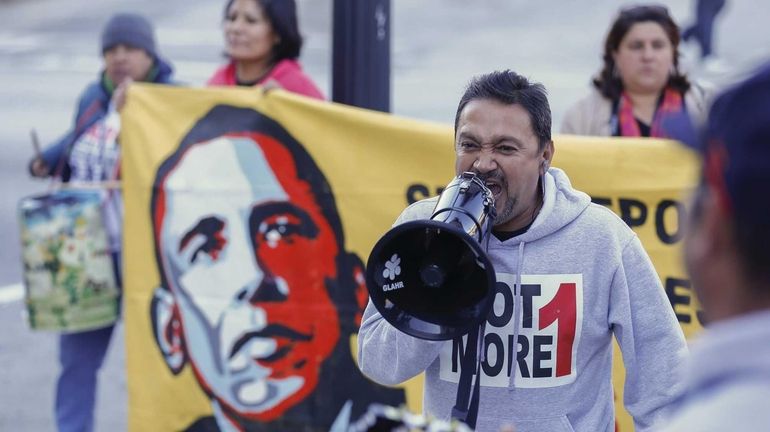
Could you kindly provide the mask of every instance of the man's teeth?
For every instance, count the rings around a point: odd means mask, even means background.
[[[487,183],[486,186],[493,194],[498,194],[502,189],[500,185],[496,183]]]

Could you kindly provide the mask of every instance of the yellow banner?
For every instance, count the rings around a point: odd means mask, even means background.
[[[275,89],[266,95],[255,89],[189,89],[137,84],[131,88],[122,116],[123,177],[125,206],[124,299],[130,430],[226,430],[233,427],[248,430],[328,430],[332,422],[358,418],[373,401],[397,406],[406,401],[411,411],[421,410],[421,385],[418,379],[400,388],[384,388],[364,378],[355,366],[353,341],[368,295],[361,275],[370,249],[408,203],[436,194],[453,176],[454,155],[451,127],[311,100]],[[693,187],[696,165],[690,154],[667,141],[592,139],[557,136],[554,165],[566,170],[574,185],[617,212],[635,229],[651,256],[687,335],[699,329],[698,309],[679,261],[683,191]],[[619,414],[620,431],[633,430],[629,418]],[[622,405],[622,385],[616,384],[618,406]]]

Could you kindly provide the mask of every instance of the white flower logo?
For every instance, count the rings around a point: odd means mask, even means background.
[[[401,260],[397,254],[393,254],[389,261],[385,263],[385,268],[383,272],[383,277],[388,278],[391,280],[394,280],[396,276],[401,273],[401,269],[399,265]]]

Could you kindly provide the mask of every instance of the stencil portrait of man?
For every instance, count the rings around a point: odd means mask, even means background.
[[[160,165],[155,178],[151,207],[156,256],[161,283],[154,293],[150,311],[156,344],[173,375],[190,366],[202,390],[211,400],[214,417],[201,417],[186,430],[326,430],[341,414],[356,417],[373,401],[397,406],[404,402],[404,391],[382,387],[364,378],[353,363],[349,337],[355,332],[367,299],[361,259],[346,251],[342,226],[330,185],[307,151],[280,124],[252,109],[218,105],[205,114],[189,131],[173,154]],[[342,406],[352,400],[352,410],[346,413]]]

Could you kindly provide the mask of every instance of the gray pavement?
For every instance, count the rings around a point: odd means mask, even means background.
[[[29,128],[36,127],[43,142],[51,141],[70,126],[76,96],[99,70],[98,34],[102,24],[112,12],[134,10],[154,17],[161,51],[176,64],[179,79],[191,85],[201,85],[221,60],[220,18],[223,1],[199,0],[67,0],[0,1],[0,187],[0,235],[4,247],[0,249],[0,384],[0,431],[54,431],[51,411],[57,366],[56,335],[29,331],[21,316],[19,243],[15,207],[20,197],[45,190],[48,183],[30,180],[26,174],[26,162],[31,155]],[[601,45],[609,22],[619,6],[633,2],[613,0],[559,0],[541,1],[509,0],[392,0],[392,105],[394,114],[450,124],[464,84],[471,75],[508,67],[544,83],[550,92],[556,132],[565,108],[587,91],[590,77],[599,69]],[[694,47],[684,46],[686,65],[696,79],[719,88],[770,56],[770,30],[766,29],[770,11],[768,1],[730,1],[716,26],[716,51],[725,64],[723,70],[702,70],[694,58]],[[300,0],[300,18],[306,42],[301,61],[326,94],[330,94],[332,0]],[[97,431],[125,431],[128,410],[123,355],[122,326],[119,326],[101,376],[97,413]],[[692,21],[691,0],[673,0],[666,3],[681,24]]]

